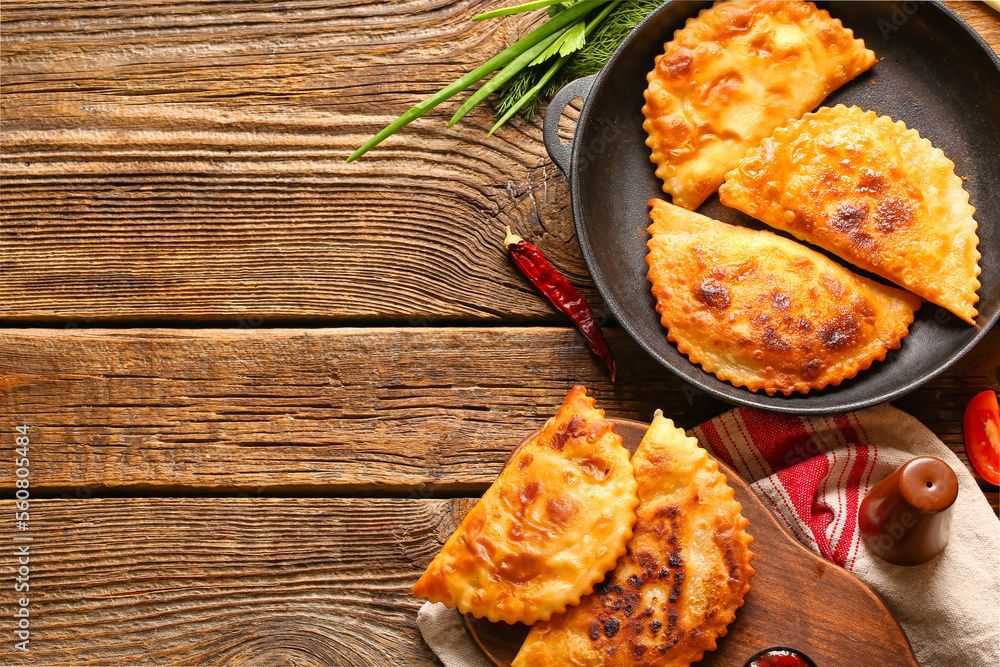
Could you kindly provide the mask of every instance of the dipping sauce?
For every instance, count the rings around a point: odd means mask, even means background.
[[[784,648],[768,650],[758,654],[747,663],[746,667],[815,667],[813,662],[796,651]]]

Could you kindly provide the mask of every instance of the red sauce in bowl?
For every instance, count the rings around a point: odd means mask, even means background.
[[[813,664],[797,652],[789,649],[773,649],[757,655],[746,667],[812,667]]]

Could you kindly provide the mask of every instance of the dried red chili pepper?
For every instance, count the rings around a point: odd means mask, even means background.
[[[609,371],[611,380],[615,381],[616,367],[610,349],[591,309],[578,290],[569,283],[548,261],[537,247],[511,232],[508,226],[504,243],[513,261],[527,278],[546,296],[556,309],[568,316],[582,333],[590,348],[606,365]]]

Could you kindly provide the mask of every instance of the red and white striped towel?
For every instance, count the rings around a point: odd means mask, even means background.
[[[995,667],[1000,664],[1000,523],[972,477],[954,453],[916,419],[887,405],[845,415],[813,418],[778,415],[744,408],[735,409],[690,431],[705,447],[736,470],[800,541],[823,557],[851,571],[880,594],[906,632],[922,667]],[[871,487],[907,461],[919,455],[936,456],[955,470],[959,483],[949,542],[942,555],[918,567],[893,566],[871,555],[861,543],[857,529],[858,506]],[[484,667],[490,664],[465,633],[458,612],[438,604],[425,603],[418,615],[418,625],[426,641],[447,667]]]
[[[923,667],[1000,666],[1000,523],[969,472],[953,452],[915,418],[887,405],[858,412],[830,417],[796,417],[739,407],[690,431],[702,444],[737,471],[794,536],[819,555],[853,572],[881,595],[906,632],[917,657]],[[857,523],[858,507],[869,490],[882,479],[915,456],[932,455],[951,465],[960,481],[949,541],[944,553],[922,566],[906,567],[890,565],[870,554],[859,538]]]
[[[851,414],[822,419],[804,419],[746,409],[736,409],[691,431],[703,445],[736,470],[779,518],[785,527],[803,543],[827,559],[851,570],[856,562],[860,546],[857,536],[857,509],[867,490],[871,488],[879,452],[858,414]]]

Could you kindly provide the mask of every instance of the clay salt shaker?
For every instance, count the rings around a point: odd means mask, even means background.
[[[956,474],[945,462],[933,457],[919,457],[911,460],[877,484],[866,496],[861,504],[858,519],[862,539],[873,554],[890,563],[897,565],[919,565],[932,559],[944,549],[948,540],[954,502],[959,491]]]

